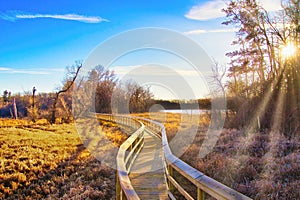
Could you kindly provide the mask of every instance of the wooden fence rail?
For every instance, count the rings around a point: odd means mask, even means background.
[[[135,131],[120,147],[117,156],[117,168],[116,181],[117,179],[116,188],[116,200],[129,199],[138,200],[139,198],[137,194],[131,184],[129,177],[130,170],[137,156],[142,148],[144,144],[144,131],[145,127],[144,124],[133,118],[129,116],[118,115],[98,114],[97,117],[99,119],[111,121],[127,126],[132,127]]]
[[[196,169],[192,167],[174,155],[173,155],[169,146],[164,126],[160,123],[147,119],[137,117],[133,118],[129,116],[112,116],[108,119],[113,121],[113,118],[119,123],[129,126],[131,122],[136,128],[139,122],[139,128],[122,144],[118,153],[117,162],[117,199],[139,199],[139,198],[131,184],[128,175],[130,172],[130,168],[143,145],[144,141],[143,134],[145,126],[162,139],[163,153],[164,169],[168,184],[169,196],[171,199],[175,199],[174,194],[175,190],[179,191],[181,195],[190,200],[195,199],[190,193],[183,188],[180,182],[176,181],[175,172],[186,178],[189,182],[197,188],[197,200],[203,200],[208,195],[217,199],[226,200],[249,200],[252,199],[236,191],[213,179],[205,175]]]

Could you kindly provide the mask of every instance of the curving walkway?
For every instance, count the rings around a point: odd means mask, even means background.
[[[175,199],[174,194],[178,194],[187,199],[193,199],[204,200],[206,196],[216,199],[233,200],[249,200],[252,199],[209,177],[186,163],[174,155],[171,151],[168,142],[164,126],[157,122],[143,118],[134,119],[130,116],[118,115],[113,116],[111,115],[99,114],[98,117],[105,120],[114,121],[126,126],[138,128],[120,147],[117,156],[117,170],[116,197],[118,200],[129,199],[134,200],[155,199]],[[189,192],[182,186],[188,183],[197,189]],[[182,176],[186,178],[183,183],[177,180],[175,176]],[[146,127],[152,128],[151,130]],[[159,137],[155,133],[160,135]]]
[[[168,192],[166,180],[164,174],[164,170],[162,158],[162,143],[160,138],[155,135],[149,130],[145,128],[144,137],[144,146],[140,153],[137,157],[131,169],[129,177],[134,188],[140,199],[168,199]]]

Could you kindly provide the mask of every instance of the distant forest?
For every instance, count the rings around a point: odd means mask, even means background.
[[[210,109],[211,103],[210,99],[188,100],[190,101],[176,100],[159,100],[153,99],[153,95],[148,88],[143,87],[132,81],[121,83],[117,78],[113,71],[106,70],[103,66],[98,66],[90,71],[88,79],[86,82],[91,81],[95,84],[95,89],[94,93],[95,99],[95,112],[102,113],[112,113],[112,98],[118,98],[118,105],[117,112],[122,113],[126,112],[126,105],[119,105],[127,101],[129,109],[129,113],[148,112],[150,107],[155,104],[159,104],[165,109]],[[57,119],[62,122],[69,122],[73,120],[72,111],[72,94],[74,88],[78,89],[78,86],[75,81],[81,68],[81,63],[77,62],[72,66],[66,68],[66,74],[61,86],[56,92],[46,93],[37,93],[38,85],[32,87],[32,91],[28,91],[23,94],[13,94],[8,90],[4,90],[2,94],[0,108],[0,117],[7,118],[12,118],[16,117],[14,113],[14,101],[17,109],[17,117],[22,118],[28,118],[34,121],[37,119],[46,119],[51,123],[55,123]]]

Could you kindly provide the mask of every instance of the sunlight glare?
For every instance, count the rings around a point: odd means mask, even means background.
[[[284,59],[288,58],[294,55],[295,55],[296,51],[296,48],[294,44],[293,43],[289,43],[287,44],[283,46],[282,46],[281,50],[281,54]]]

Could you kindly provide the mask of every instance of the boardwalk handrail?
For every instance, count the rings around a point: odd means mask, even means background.
[[[205,193],[217,199],[226,200],[250,200],[250,198],[209,177],[198,170],[192,167],[174,155],[173,155],[169,146],[164,125],[158,122],[149,119],[138,117],[133,118],[129,116],[119,115],[107,115],[104,117],[108,120],[130,126],[134,125],[136,128],[138,122],[141,126],[122,144],[119,150],[117,158],[117,200],[122,199],[140,199],[132,186],[128,175],[129,175],[131,166],[142,147],[144,143],[144,139],[143,134],[145,126],[160,138],[162,139],[163,153],[164,170],[168,185],[169,195],[170,199],[175,199],[174,194],[175,188],[187,199],[191,200],[194,199],[176,180],[174,177],[174,170],[190,181],[197,189],[197,200],[205,199]]]
[[[134,161],[142,148],[144,144],[144,131],[145,127],[143,123],[129,116],[120,115],[98,114],[97,113],[97,117],[106,120],[115,122],[123,125],[132,127],[136,130],[120,147],[117,156],[117,173],[116,177],[117,181],[116,186],[116,200],[125,199],[129,199],[138,200],[140,199],[134,189],[129,178],[130,170]]]
[[[205,195],[206,193],[213,197],[217,199],[225,199],[229,200],[233,199],[240,200],[249,200],[252,199],[240,193],[217,181],[205,175],[196,169],[192,167],[174,155],[173,155],[169,146],[164,125],[158,122],[149,119],[143,118],[137,118],[141,121],[153,131],[160,136],[162,140],[164,160],[165,164],[165,172],[168,183],[169,191],[169,195],[171,199],[175,199],[173,193],[175,188],[187,199],[194,199],[174,178],[174,171],[176,171],[183,176],[188,179],[191,183],[197,187],[197,199],[200,200],[205,199]]]

